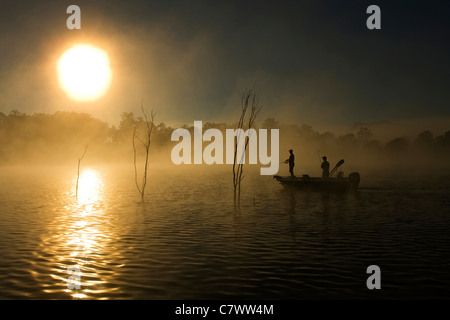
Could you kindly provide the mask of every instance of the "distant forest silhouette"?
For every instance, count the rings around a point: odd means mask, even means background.
[[[15,110],[6,115],[0,112],[0,165],[25,164],[50,164],[69,161],[76,161],[86,145],[90,145],[86,158],[110,162],[129,161],[133,154],[131,141],[134,127],[142,128],[145,120],[131,112],[123,112],[118,126],[108,124],[86,113],[66,112],[57,112],[53,114],[36,113],[31,116]],[[331,132],[320,133],[307,124],[291,125],[279,123],[275,118],[267,118],[255,126],[259,128],[280,130],[280,161],[284,160],[288,150],[292,148],[296,156],[296,166],[304,164],[318,164],[320,157],[326,154],[329,158],[337,161],[342,158],[356,166],[396,165],[409,167],[413,165],[432,166],[440,165],[448,168],[450,154],[450,130],[436,137],[431,131],[424,131],[411,141],[404,137],[394,137],[389,141],[382,143],[375,139],[371,129],[363,126],[355,128],[353,132],[337,136]],[[151,147],[153,155],[158,155],[158,161],[170,161],[170,151],[177,142],[170,141],[174,128],[162,123],[155,123]],[[203,122],[203,130],[214,128],[224,131],[229,128],[235,128],[235,124]],[[193,123],[182,126],[193,133]],[[209,142],[204,142],[204,147]]]

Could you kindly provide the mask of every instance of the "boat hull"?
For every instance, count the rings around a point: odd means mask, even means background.
[[[300,177],[296,177],[292,178],[287,176],[274,176],[273,178],[280,182],[283,186],[287,187],[291,187],[303,189],[323,191],[342,191],[357,190],[360,180],[359,173],[355,172],[349,175],[348,177],[323,179],[315,177],[310,177],[306,175]]]

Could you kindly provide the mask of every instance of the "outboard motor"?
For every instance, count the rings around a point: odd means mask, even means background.
[[[350,173],[348,178],[349,178],[350,185],[351,189],[357,189],[358,186],[360,182],[360,174],[357,172],[353,172],[351,173]]]

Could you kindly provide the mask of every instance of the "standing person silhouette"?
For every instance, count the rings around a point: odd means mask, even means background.
[[[291,178],[293,178],[295,177],[293,171],[293,169],[295,165],[295,157],[291,148],[289,151],[290,155],[289,158],[284,161],[284,163],[289,164],[289,170]]]
[[[330,165],[328,161],[326,156],[324,156],[322,157],[323,161],[321,165],[322,171],[322,179],[328,179],[329,177],[329,169]]]

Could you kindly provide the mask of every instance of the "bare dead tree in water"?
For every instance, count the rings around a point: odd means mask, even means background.
[[[78,198],[78,188],[79,182],[80,168],[80,164],[86,153],[88,146],[87,144],[85,148],[85,149],[82,155],[78,160],[77,176],[76,189],[76,198]]]
[[[249,89],[243,92],[241,99],[241,113],[237,128],[238,132],[237,139],[235,139],[234,150],[233,173],[234,200],[235,204],[240,202],[241,188],[241,183],[244,177],[243,173],[244,161],[247,148],[248,147],[250,131],[248,131],[249,134],[244,137],[245,140],[242,152],[242,158],[237,161],[238,147],[239,142],[244,129],[244,125],[247,124],[247,130],[252,129],[255,120],[262,107],[259,103],[257,99],[257,95],[253,91],[253,89]],[[248,120],[245,119],[248,114]]]
[[[144,126],[145,136],[142,140],[136,133],[137,129],[137,125],[134,126],[132,144],[133,142],[134,158],[135,183],[138,190],[141,195],[142,202],[144,199],[145,190],[147,182],[147,175],[149,160],[149,156],[151,141],[152,132],[154,128],[154,121],[156,114],[156,112],[152,110],[150,116],[150,121],[145,111],[143,106],[141,104],[141,110],[143,114],[144,118]],[[144,148],[145,152],[145,158],[144,169],[141,183],[139,184],[138,180],[137,165],[137,154],[136,139],[140,142]]]

